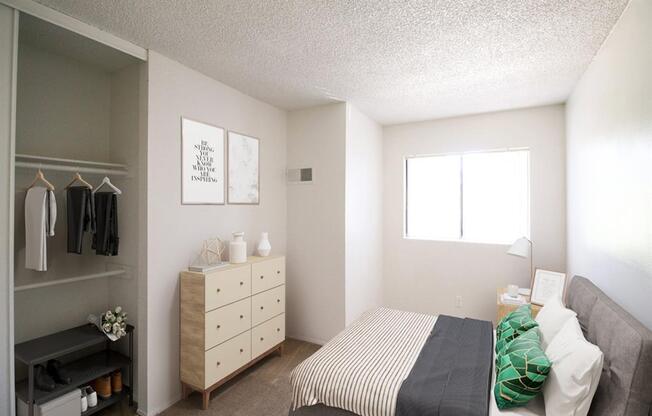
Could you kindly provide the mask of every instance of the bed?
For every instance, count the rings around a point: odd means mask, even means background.
[[[380,308],[365,315],[296,368],[292,373],[293,401],[289,416],[399,416],[414,406],[437,407],[438,412],[421,412],[421,414],[458,415],[459,411],[449,410],[462,403],[473,402],[463,413],[496,416],[545,416],[543,401],[540,396],[523,408],[499,412],[491,393],[495,377],[493,369],[486,373],[487,354],[493,363],[493,334],[487,338],[486,325],[474,320],[441,321],[450,317],[438,317]],[[576,275],[568,286],[567,306],[575,311],[586,339],[600,348],[604,355],[603,371],[589,414],[595,416],[652,416],[652,333],[587,279]],[[455,336],[459,337],[469,333],[467,342],[456,345],[461,352],[457,355],[443,344],[429,345],[434,324],[435,329],[442,326],[463,328]],[[448,372],[450,378],[443,383],[452,394],[440,398],[439,386],[425,385],[424,380],[436,379],[441,369],[450,366],[450,361],[462,363],[460,367]],[[458,384],[464,384],[463,389],[449,388]],[[468,363],[458,357],[472,357]],[[450,374],[460,377],[457,382]]]

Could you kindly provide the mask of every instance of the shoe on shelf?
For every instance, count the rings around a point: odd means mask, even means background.
[[[44,391],[50,392],[54,390],[56,386],[55,381],[46,373],[46,368],[41,365],[36,365],[34,368],[34,373],[35,385],[37,389]]]
[[[110,375],[99,377],[99,378],[95,380],[94,384],[94,388],[100,398],[105,399],[110,398],[112,394],[111,389],[111,379]]]
[[[87,386],[82,389],[82,390],[86,396],[88,401],[88,407],[92,408],[93,407],[97,406],[98,403],[97,394],[93,389],[91,386]]]
[[[47,361],[47,371],[49,375],[53,378],[56,383],[67,385],[71,383],[72,379],[71,378],[66,371],[62,366],[61,362],[55,359]]]
[[[122,391],[122,375],[120,370],[116,370],[111,374],[111,378],[112,392],[115,393],[121,393]]]
[[[82,389],[81,392],[81,412],[83,413],[87,411],[88,407],[88,402],[86,393],[85,389]]]

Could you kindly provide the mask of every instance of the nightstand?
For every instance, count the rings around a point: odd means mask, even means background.
[[[515,310],[522,305],[506,304],[501,302],[501,295],[506,292],[507,288],[499,288],[497,291],[497,315],[496,324],[507,314]],[[541,306],[535,305],[531,305],[532,315],[533,319],[537,315],[541,308]],[[529,301],[529,296],[526,296],[526,301],[530,302]]]

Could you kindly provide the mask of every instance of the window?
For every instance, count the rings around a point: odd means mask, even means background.
[[[492,243],[511,243],[517,238],[529,235],[529,150],[510,150],[473,153],[408,157],[405,162],[405,236],[409,238],[435,240],[455,240]]]

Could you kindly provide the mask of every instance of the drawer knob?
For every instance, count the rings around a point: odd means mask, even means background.
[[[277,303],[280,303],[280,299],[277,299]]]
[[[277,274],[280,274],[280,270],[277,270]]]
[[[260,341],[264,341],[264,338],[262,337],[261,336]]]
[[[243,353],[245,351],[242,349],[240,349],[240,353]]]
[[[245,317],[242,315],[240,315],[240,319],[243,319]]]
[[[262,306],[259,308],[262,310],[265,308]]]
[[[280,328],[277,328],[277,332],[280,332]]]
[[[220,288],[217,288],[216,291],[218,293],[221,291]]]
[[[216,364],[217,366],[221,366],[219,365],[222,363],[218,362]]]
[[[263,279],[265,277],[262,275],[261,274],[260,279]]]
[[[219,329],[222,327],[219,325],[217,325],[216,328]]]

